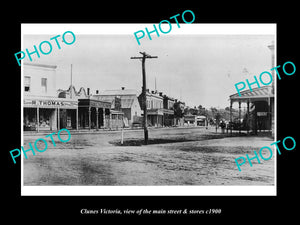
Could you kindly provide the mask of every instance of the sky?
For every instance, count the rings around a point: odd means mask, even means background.
[[[247,79],[254,80],[253,75],[257,76],[264,71],[271,71],[271,51],[267,48],[275,37],[271,35],[219,35],[189,34],[174,35],[170,33],[159,37],[153,35],[151,41],[147,38],[141,39],[141,45],[138,45],[133,35],[125,34],[114,35],[96,34],[91,35],[83,34],[76,35],[76,41],[71,45],[66,45],[61,40],[61,50],[57,49],[55,42],[51,41],[53,48],[49,55],[41,55],[39,59],[36,55],[32,55],[32,62],[57,66],[56,75],[57,89],[67,89],[71,81],[71,63],[72,65],[73,84],[78,91],[80,87],[90,88],[91,92],[124,88],[129,89],[135,89],[140,93],[142,85],[142,66],[140,60],[129,59],[133,56],[141,56],[140,52],[145,52],[153,56],[158,56],[158,59],[146,59],[146,66],[147,88],[155,91],[155,79],[157,90],[167,95],[183,101],[190,107],[201,105],[206,108],[215,107],[226,108],[229,104],[229,95],[237,93],[234,84]],[[27,47],[30,52],[35,44],[38,48],[40,42],[47,40],[56,35],[24,35],[23,44],[23,52]],[[29,58],[25,58],[24,62],[30,62]]]

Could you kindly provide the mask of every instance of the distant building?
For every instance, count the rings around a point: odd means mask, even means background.
[[[184,123],[188,125],[189,126],[207,126],[207,120],[206,116],[193,115],[189,114],[191,115],[184,115]]]
[[[163,95],[163,125],[166,126],[174,126],[175,124],[174,111],[174,107],[175,99],[166,95]],[[160,95],[162,95],[162,92],[159,92]]]
[[[163,96],[159,95],[158,93],[154,91],[150,92],[149,89],[146,89],[146,95],[147,115],[147,120],[148,126],[161,127],[163,126]],[[143,97],[142,93],[141,93],[138,98],[141,106],[143,109]]]
[[[111,90],[107,90],[100,92],[96,91],[96,94],[91,97],[95,99],[102,101],[110,102],[111,104],[111,108],[114,110],[118,110],[124,113],[125,125],[125,126],[129,126],[131,127],[134,122],[136,122],[141,121],[141,117],[142,113],[140,105],[138,99],[137,95],[137,91],[132,89],[125,89],[125,87],[120,88],[122,89]]]
[[[148,125],[150,126],[159,127],[168,126],[172,126],[175,124],[174,115],[174,107],[175,99],[163,94],[162,92],[152,91],[150,93],[149,89],[146,89],[146,95],[147,113],[147,117]],[[140,94],[138,98],[139,98],[140,105],[142,106],[143,102],[142,101],[142,94]]]

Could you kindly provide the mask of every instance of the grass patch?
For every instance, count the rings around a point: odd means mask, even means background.
[[[229,135],[231,134],[224,134],[218,133],[216,134],[201,134],[201,136],[192,136],[192,135],[188,137],[171,137],[153,138],[149,138],[148,141],[148,145],[159,144],[177,143],[180,142],[188,142],[205,140],[214,139],[220,139],[226,137],[246,136],[243,134],[235,134]],[[120,140],[110,141],[109,143],[116,146],[140,146],[145,145],[144,140],[143,138],[137,138],[135,139],[126,139],[123,141],[123,145],[122,145]]]

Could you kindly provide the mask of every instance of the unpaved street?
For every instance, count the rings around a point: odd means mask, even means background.
[[[71,141],[64,143],[59,142],[55,135],[56,148],[52,145],[52,141],[48,138],[48,148],[44,153],[37,152],[35,157],[28,153],[28,159],[24,159],[24,185],[274,185],[274,156],[268,161],[261,160],[259,165],[256,160],[252,160],[253,168],[247,163],[241,166],[242,172],[238,171],[234,158],[247,155],[254,157],[253,150],[257,151],[262,147],[268,145],[274,141],[268,137],[247,136],[235,137],[223,137],[228,135],[215,134],[215,129],[208,129],[202,128],[166,128],[149,130],[149,138],[164,140],[158,144],[154,144],[138,146],[120,146],[121,131],[111,131],[72,133]],[[143,130],[125,130],[124,135],[124,141],[133,140],[139,140],[143,138]],[[28,146],[28,142],[34,143],[37,138],[44,138],[45,134],[35,135],[25,134],[24,139],[24,147]],[[172,140],[180,141],[172,143]],[[266,159],[269,153],[266,152]]]

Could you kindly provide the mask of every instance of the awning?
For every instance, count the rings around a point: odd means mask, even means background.
[[[147,109],[147,115],[163,115],[163,109]]]
[[[253,101],[263,99],[270,98],[274,97],[274,94],[272,92],[272,87],[270,86],[264,86],[260,88],[255,88],[250,91],[250,89],[245,91],[240,92],[240,97],[238,93],[229,96],[231,101],[244,101],[251,100]]]
[[[109,108],[110,110],[111,106],[111,103],[109,102],[101,101],[93,99],[78,99],[79,103],[79,107],[92,107],[105,108]]]

